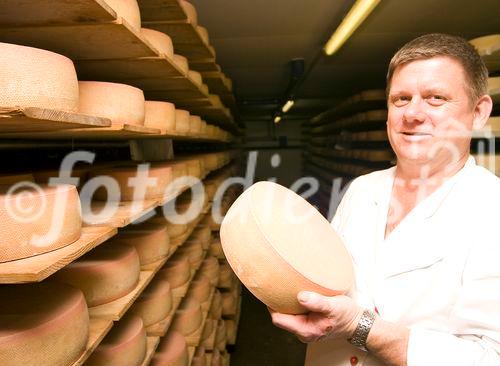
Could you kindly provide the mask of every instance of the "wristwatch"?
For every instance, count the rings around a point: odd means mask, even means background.
[[[368,335],[372,327],[376,317],[375,313],[371,310],[365,309],[357,326],[354,332],[352,337],[348,339],[351,344],[362,350],[367,352],[366,343]]]

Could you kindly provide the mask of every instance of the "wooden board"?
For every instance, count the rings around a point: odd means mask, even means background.
[[[116,321],[120,320],[125,313],[132,305],[144,290],[154,277],[155,273],[151,271],[141,271],[139,281],[135,288],[130,293],[123,297],[109,303],[89,308],[89,313],[91,317]]]
[[[150,200],[145,200],[142,204],[142,206],[135,206],[133,201],[125,202],[119,202],[119,207],[113,215],[109,214],[110,218],[104,221],[91,221],[91,219],[84,211],[83,216],[87,225],[106,226],[110,226],[119,228],[126,226],[152,211],[158,204],[158,199],[154,199]],[[97,201],[92,201],[91,208],[94,213],[102,210],[105,206],[105,202]]]
[[[20,26],[35,25],[84,23],[110,22],[116,20],[116,12],[102,0],[74,0],[70,1],[64,0],[46,0],[42,1],[24,0],[4,0],[1,2],[0,23],[3,27],[8,26]]]
[[[189,65],[191,69],[200,72],[221,72],[221,68],[217,63],[216,65],[215,59],[211,58],[207,58],[209,59],[189,60]]]
[[[187,101],[187,103],[183,103],[186,109],[190,107],[189,100],[196,99],[207,99],[208,97],[200,88],[196,89],[192,88],[178,89],[169,89],[166,87],[161,90],[145,90],[145,96],[147,100],[168,101],[174,102],[177,106],[181,107],[181,101]],[[178,83],[185,83],[185,81],[181,81]]]
[[[112,227],[100,226],[102,227],[83,227],[80,239],[73,243],[65,247],[43,254],[33,257],[4,263],[0,263],[0,283],[5,284],[36,282],[41,281],[102,243],[117,233],[116,229]]]
[[[207,107],[212,107],[212,104],[209,98],[202,98],[200,99],[199,99],[178,100],[176,104],[179,108],[181,108],[189,110],[196,108]]]
[[[19,108],[3,108],[0,108],[0,133],[12,133],[23,132],[46,131],[86,128],[106,128],[111,126],[111,120],[104,118],[60,111],[33,107]]]
[[[111,320],[90,318],[89,331],[89,338],[87,342],[86,350],[84,352],[76,362],[70,366],[82,366],[85,362],[94,351],[104,338],[113,326],[113,321]]]
[[[151,362],[160,341],[160,337],[149,337],[148,335],[147,340],[147,349],[145,358],[142,363],[141,366],[148,366]]]
[[[141,18],[144,23],[150,21],[187,21],[187,16],[183,9],[180,5],[179,0],[140,0],[138,1],[140,8]]]
[[[228,88],[224,82],[224,75],[220,72],[203,72],[202,77],[204,81],[209,87],[211,93],[220,95],[223,94],[231,94],[232,92]]]
[[[87,24],[55,25],[4,28],[0,28],[0,42],[5,42],[41,48],[62,54],[74,60],[88,59],[92,60],[99,59],[112,59],[146,57],[155,57],[159,56],[158,52],[139,32],[135,30],[122,19],[118,17],[118,20],[108,23]]]
[[[470,42],[475,46],[486,65],[490,73],[500,71],[500,34],[494,34],[490,35],[471,40]]]

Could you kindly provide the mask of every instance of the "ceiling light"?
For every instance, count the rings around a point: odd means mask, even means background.
[[[381,0],[357,0],[346,16],[336,30],[327,43],[324,48],[324,52],[329,56],[336,52],[347,40],[368,16]]]
[[[276,123],[276,124],[280,122],[282,118],[282,117],[278,115],[278,117],[277,115],[274,119],[274,123]]]
[[[288,100],[284,106],[283,105],[282,111],[283,113],[287,113],[292,107],[294,104],[294,100]]]

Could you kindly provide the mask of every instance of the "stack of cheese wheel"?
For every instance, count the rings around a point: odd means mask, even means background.
[[[206,278],[210,282],[211,286],[216,286],[219,280],[219,264],[218,260],[214,257],[207,257],[203,262],[196,275],[196,278]]]
[[[191,366],[206,366],[206,362],[205,349],[203,346],[198,346],[193,356],[192,363],[191,361]]]
[[[220,351],[224,351],[226,346],[227,338],[227,333],[226,329],[225,322],[223,319],[219,319],[217,325],[216,337],[215,342],[216,348],[220,350]]]
[[[210,94],[209,93],[209,88],[207,84],[203,83],[201,86],[201,91],[206,95]]]
[[[174,104],[166,102],[158,101],[145,101],[145,121],[144,126],[152,128],[156,128],[169,133],[174,133],[176,128],[175,112],[175,108]]]
[[[205,160],[205,164],[206,168],[210,171],[216,170],[219,167],[218,162],[219,162],[218,157],[219,155],[216,153],[208,153],[210,154],[205,154],[204,158]]]
[[[476,38],[469,41],[477,50],[479,54],[485,63],[490,73],[493,74],[493,72],[500,71],[500,65],[498,61],[499,57],[500,49],[500,34],[493,34],[485,36]]]
[[[203,317],[200,305],[200,303],[194,299],[184,299],[176,312],[171,326],[173,330],[177,331],[183,335],[188,336],[192,334],[198,330],[202,324]]]
[[[176,179],[187,176],[188,174],[188,168],[185,162],[180,161],[176,161],[174,162],[173,163],[173,178]]]
[[[196,300],[201,304],[201,308],[204,312],[208,312],[211,304],[209,300],[210,300],[210,295],[213,287],[208,279],[203,277],[201,277],[194,280],[191,284],[188,291],[187,296],[188,298],[192,298]]]
[[[130,310],[130,313],[135,315],[140,316],[146,327],[164,320],[169,314],[172,308],[172,304],[173,300],[171,287],[168,281],[161,277],[155,277],[153,280],[141,294],[135,302]]]
[[[236,325],[236,321],[232,319],[224,319],[225,323],[227,335],[227,343],[235,342],[234,341],[234,340],[236,337],[237,330]]]
[[[189,23],[196,27],[198,23],[198,19],[197,12],[194,6],[189,2],[184,0],[180,0],[180,4],[186,15],[188,19]]]
[[[117,13],[118,17],[122,18],[128,23],[136,30],[139,31],[141,28],[141,21],[140,12],[137,0],[106,0],[106,3]]]
[[[214,180],[205,180],[204,183],[205,191],[205,195],[206,193],[209,202],[212,202],[215,195],[218,187]],[[206,224],[208,225],[209,220],[207,217],[207,221]]]
[[[215,48],[211,45],[208,46],[208,47],[210,51],[214,58],[216,58],[216,52]]]
[[[213,125],[207,124],[206,133],[207,137],[213,139],[215,138],[215,126]]]
[[[199,241],[205,251],[209,248],[211,240],[211,231],[209,227],[205,225],[203,226],[198,226],[192,233],[189,239],[190,240],[194,240]]]
[[[2,81],[0,85],[0,107],[13,108],[34,107],[72,112],[77,112],[79,99],[77,76],[73,62],[64,56],[45,50],[5,43],[0,43],[0,70],[2,70]]]
[[[177,221],[173,224],[171,216],[165,215],[163,213],[159,213],[149,221],[160,224],[165,225],[168,236],[172,247],[176,247],[180,244],[178,239],[184,236],[188,229],[188,226],[186,222],[177,223]]]
[[[200,135],[201,129],[201,118],[198,116],[191,115],[190,117],[190,121],[189,132],[191,135],[196,136]]]
[[[142,319],[136,316],[126,316],[117,322],[85,363],[86,366],[140,366],[145,358],[147,349],[147,341],[146,332]]]
[[[172,292],[172,296],[176,298],[184,296],[187,290],[189,285],[189,281],[191,277],[191,267],[189,261],[187,257],[181,257],[176,260],[171,258],[167,262],[158,273],[158,278],[161,278],[167,281],[170,285]]]
[[[211,242],[209,250],[209,254],[219,259],[224,259],[225,255],[222,246],[221,241],[219,237],[214,237]],[[229,268],[228,266],[224,266],[224,271],[227,272]]]
[[[189,356],[186,341],[183,335],[173,330],[169,330],[166,336],[162,338],[154,355],[152,361],[151,366],[188,366],[189,362]]]
[[[219,96],[214,94],[210,94],[209,97],[209,98],[211,102],[213,107],[222,109],[223,108],[223,104]]]
[[[204,43],[208,45],[210,43],[209,40],[209,35],[208,31],[205,27],[199,26],[197,26],[196,29],[197,31]]]
[[[66,246],[80,239],[82,223],[80,201],[76,187],[71,185],[29,187],[25,186],[10,193],[11,186],[0,186],[0,219],[3,227],[0,233],[0,262],[4,262],[21,259],[49,252]]]
[[[206,348],[209,349],[213,348],[213,346],[211,340],[215,340],[216,325],[216,321],[212,319],[208,318],[207,317],[205,324],[202,334],[201,339],[201,345]]]
[[[0,286],[0,322],[1,326],[0,337],[0,365],[17,366],[35,365],[39,366],[70,365],[74,363],[84,351],[87,344],[89,332],[89,319],[87,306],[83,294],[77,289],[66,285],[47,282],[35,284]]]
[[[202,120],[201,123],[200,133],[201,135],[205,135],[206,134],[207,122],[204,120]],[[204,83],[203,85],[205,85]],[[203,90],[203,87],[202,88]]]
[[[238,301],[238,293],[234,289],[230,291],[222,293],[221,295],[222,299],[222,315],[225,316],[233,316],[236,314]]]
[[[221,366],[222,364],[222,358],[219,350],[218,349],[214,349],[212,353],[212,358],[210,366]]]
[[[139,257],[141,266],[148,265],[164,258],[169,254],[170,248],[170,240],[168,235],[166,226],[159,223],[149,222],[148,222],[137,225],[131,225],[112,240],[132,246],[137,250]]]
[[[184,244],[177,249],[175,253],[172,257],[173,261],[182,258],[187,258],[190,264],[191,269],[191,273],[194,274],[199,266],[200,266],[203,259],[204,254],[203,249],[200,243],[196,242],[190,242]]]
[[[101,169],[90,173],[91,177],[107,176],[115,180],[118,184],[119,192],[109,192],[102,186],[95,191],[94,198],[98,200],[114,200],[119,199],[122,201],[145,200],[162,198],[168,191],[169,186],[172,181],[172,167],[170,164],[156,163],[150,166],[146,176],[138,177],[138,166],[131,166],[119,167],[111,169]],[[156,179],[156,183],[152,184],[148,181],[151,179]],[[140,192],[146,187],[145,192]],[[145,193],[141,198],[141,193]],[[132,186],[128,185],[134,182]],[[136,196],[136,187],[138,187]]]
[[[211,306],[209,312],[209,317],[212,319],[219,320],[222,316],[222,299],[220,291],[216,289],[214,293],[214,294]]]
[[[194,83],[197,87],[201,88],[201,87],[203,84],[203,82],[201,74],[198,72],[193,70],[189,70],[188,72],[188,76]]]
[[[160,55],[165,56],[171,60],[174,56],[174,49],[172,41],[170,37],[166,34],[162,32],[153,29],[141,28],[141,34],[159,51]]]
[[[235,277],[234,273],[231,268],[228,264],[224,262],[220,266],[220,276],[219,281],[217,285],[218,288],[231,289],[233,286],[235,282]]]
[[[176,109],[175,112],[175,118],[176,122],[175,129],[177,133],[182,134],[187,134],[189,130],[190,120],[190,114],[187,110]]]
[[[139,258],[135,248],[129,246],[116,243],[105,243],[58,271],[52,278],[56,281],[65,283],[78,288],[84,293],[88,306],[92,307],[111,302],[124,296],[131,292],[136,286],[139,280],[140,269]]]
[[[180,55],[174,54],[173,59],[174,63],[177,67],[182,73],[183,75],[187,76],[189,71],[189,66],[188,61],[186,57]]]
[[[255,184],[246,190],[234,203],[222,222],[220,233],[223,249],[229,263],[240,279],[252,293],[269,307],[279,312],[295,314],[302,313],[306,310],[297,302],[297,293],[302,290],[309,290],[328,296],[332,296],[344,293],[349,290],[353,282],[353,268],[350,256],[336,233],[328,221],[310,204],[294,192],[275,183],[264,181]]]
[[[111,120],[114,126],[122,126],[125,124],[136,125],[140,126],[144,125],[145,115],[145,101],[143,91],[135,87],[125,84],[91,81],[79,81],[79,112],[85,114],[107,118]]]

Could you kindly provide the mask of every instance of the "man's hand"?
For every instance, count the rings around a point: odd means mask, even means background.
[[[299,303],[307,309],[309,313],[301,315],[291,315],[279,313],[269,309],[271,314],[273,324],[279,327],[295,334],[303,343],[315,342],[325,338],[346,339],[350,338],[354,332],[364,310],[356,304],[351,298],[343,295],[328,297],[312,292],[301,291],[297,296]]]

